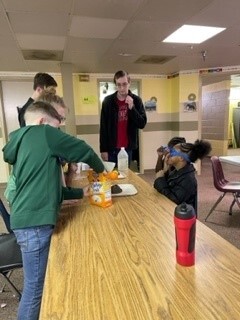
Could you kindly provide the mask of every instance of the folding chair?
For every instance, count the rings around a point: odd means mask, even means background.
[[[4,292],[5,285],[8,285],[9,287],[18,298],[21,299],[21,294],[20,292],[13,283],[10,278],[13,271],[16,269],[22,268],[22,256],[20,248],[17,243],[16,238],[13,232],[10,227],[10,216],[5,207],[1,199],[0,200],[0,213],[5,223],[5,225],[9,233],[0,234],[0,275],[4,283],[4,284],[0,292]]]
[[[222,200],[227,193],[231,193],[233,196],[233,200],[230,206],[229,211],[229,215],[232,215],[232,209],[235,203],[237,203],[237,204],[240,209],[239,195],[240,197],[240,181],[229,181],[225,178],[221,162],[217,156],[212,156],[211,159],[212,165],[213,179],[215,188],[222,193],[212,207],[205,219],[206,222],[208,218]]]
[[[0,200],[0,214],[2,217],[5,224],[6,228],[9,233],[10,233],[14,232],[11,230],[10,223],[10,216],[1,199]]]

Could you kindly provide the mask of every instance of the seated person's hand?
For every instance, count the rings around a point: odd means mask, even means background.
[[[169,170],[169,165],[168,167],[167,162],[169,151],[170,150],[166,147],[162,146],[161,147],[157,149],[158,157],[157,162],[155,167],[155,171],[156,173],[161,170],[165,170],[163,171],[166,172]]]
[[[157,150],[158,155],[162,155],[161,156],[165,155],[169,153],[169,147],[167,146],[160,146]]]
[[[163,170],[165,174],[168,170],[169,172],[170,165],[169,167],[168,160],[170,155],[171,154],[167,153],[164,158],[163,169]]]
[[[102,152],[101,155],[102,160],[104,161],[108,161],[108,152]]]
[[[163,156],[164,154],[165,148],[162,146],[157,149],[157,153],[159,156]]]
[[[164,177],[164,171],[163,170],[159,170],[156,174],[156,178]]]

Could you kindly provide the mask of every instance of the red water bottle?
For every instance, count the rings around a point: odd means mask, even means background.
[[[196,216],[194,208],[192,206],[185,203],[182,203],[175,208],[174,217],[175,230],[176,238],[176,257],[177,263],[183,266],[191,266],[195,264],[195,247],[196,225]]]

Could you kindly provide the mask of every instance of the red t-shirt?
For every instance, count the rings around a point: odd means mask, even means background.
[[[122,100],[117,99],[118,109],[118,119],[117,138],[117,148],[125,147],[125,149],[128,145],[127,125],[128,123],[128,106],[125,101],[120,101]]]

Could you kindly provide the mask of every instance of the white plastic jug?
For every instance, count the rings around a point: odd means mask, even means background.
[[[121,147],[121,149],[118,154],[118,171],[122,174],[127,176],[128,170],[128,155],[124,147]]]

